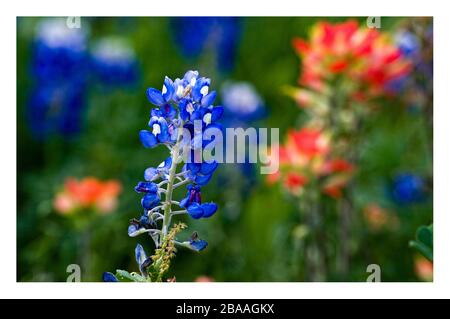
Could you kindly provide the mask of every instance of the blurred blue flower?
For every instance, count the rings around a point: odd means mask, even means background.
[[[87,35],[84,29],[72,29],[67,27],[64,19],[54,18],[44,20],[37,25],[36,34],[32,49],[32,72],[35,82],[27,107],[27,117],[33,138],[44,139],[52,134],[61,134],[65,136],[70,136],[80,131],[85,102],[87,75],[87,64],[86,41]]]
[[[216,57],[216,63],[219,70],[224,71],[228,71],[234,66],[236,53],[241,31],[241,18],[235,17],[176,17],[171,19],[171,27],[176,45],[180,48],[182,54],[188,58],[195,58],[207,51],[215,53]]]
[[[404,56],[415,60],[420,58],[421,45],[419,40],[415,34],[406,30],[402,30],[395,35],[395,41],[398,47],[401,51]]]
[[[87,54],[86,45],[87,37],[86,28],[71,28],[67,27],[65,19],[54,18],[44,20],[37,25],[35,38],[33,42],[32,70],[39,81],[52,82],[56,83],[62,81],[84,80],[86,75],[87,67]]]
[[[256,90],[253,85],[247,82],[228,82],[223,85],[221,91],[223,105],[226,110],[226,119],[233,121],[248,122],[260,119],[265,115],[265,108],[263,100]]]
[[[97,41],[92,48],[90,59],[93,73],[101,83],[108,85],[115,86],[134,85],[139,76],[139,67],[135,53],[130,43],[123,38],[115,37],[107,37]]]
[[[391,194],[394,201],[399,204],[406,205],[411,204],[418,203],[424,200],[426,196],[425,189],[425,182],[420,176],[413,174],[408,173],[404,173],[396,176],[392,183],[391,190]]]

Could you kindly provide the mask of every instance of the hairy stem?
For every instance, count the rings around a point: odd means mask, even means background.
[[[176,171],[178,164],[179,157],[180,143],[182,139],[182,135],[184,122],[181,120],[181,124],[177,134],[176,143],[171,149],[172,164],[169,170],[169,176],[167,182],[167,186],[165,194],[164,215],[162,229],[162,236],[160,236],[160,243],[161,245],[168,233],[170,226],[170,222],[172,199],[172,195],[174,188],[174,183],[176,175]]]

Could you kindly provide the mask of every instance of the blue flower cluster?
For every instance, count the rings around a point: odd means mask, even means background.
[[[166,76],[161,90],[151,88],[147,89],[147,98],[155,107],[150,111],[149,129],[140,131],[140,139],[145,148],[153,148],[163,143],[170,151],[170,156],[157,167],[150,167],[145,170],[144,175],[145,181],[139,182],[135,189],[139,193],[143,195],[141,202],[143,213],[139,219],[134,219],[129,223],[128,234],[133,237],[143,233],[149,233],[158,248],[170,227],[171,217],[181,214],[186,214],[195,219],[211,217],[218,209],[217,203],[202,203],[201,194],[201,188],[209,182],[218,165],[217,161],[194,161],[195,151],[208,145],[205,135],[212,128],[222,130],[219,120],[223,113],[223,106],[213,106],[216,95],[215,91],[210,92],[210,79],[200,76],[197,71],[188,71],[183,78],[172,80]],[[204,249],[207,243],[197,238],[180,244],[197,251]],[[187,184],[187,195],[179,201],[172,200],[172,190]],[[180,210],[172,211],[172,206],[178,206]],[[185,164],[177,171],[183,159]],[[184,134],[189,135],[190,139],[186,140]]]
[[[94,44],[91,54],[91,65],[94,73],[100,82],[110,86],[123,85],[130,85],[135,84],[139,76],[139,69],[135,53],[130,44],[125,39],[117,37],[105,37]]]
[[[83,29],[69,29],[63,20],[57,19],[48,19],[42,21],[37,27],[32,50],[32,70],[36,84],[30,98],[27,115],[34,138],[43,139],[54,132],[69,136],[79,131],[81,118],[85,103],[87,72],[86,66],[88,60],[86,48],[86,34]]]
[[[215,54],[217,67],[221,71],[229,71],[234,66],[235,58],[241,33],[242,25],[242,18],[234,17],[176,17],[171,20],[172,31],[174,36],[175,43],[180,49],[184,56],[191,58],[196,58],[207,50],[213,50]]]
[[[87,27],[79,28],[68,28],[65,19],[57,18],[49,18],[41,21],[37,26],[32,49],[32,73],[35,83],[27,108],[28,122],[34,138],[44,139],[53,134],[59,134],[70,137],[80,131],[84,111],[86,103],[87,88],[93,83],[98,82],[109,87],[132,85],[136,83],[139,77],[139,65],[132,46],[124,39],[116,37],[103,38],[93,45],[92,50],[88,50],[88,38]]]
[[[426,184],[423,178],[417,175],[409,173],[403,173],[396,176],[395,177],[392,183],[391,194],[393,200],[398,204],[402,205],[406,205],[418,203],[422,202],[426,197]]]

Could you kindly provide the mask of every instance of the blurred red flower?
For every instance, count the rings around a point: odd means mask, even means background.
[[[289,131],[285,145],[272,147],[271,152],[271,161],[278,160],[280,169],[278,172],[268,175],[267,182],[271,184],[281,180],[287,190],[296,195],[300,195],[303,189],[312,178],[321,179],[322,185],[322,191],[329,196],[337,198],[341,196],[341,190],[348,182],[350,175],[354,170],[354,166],[343,159],[329,159],[330,143],[328,134],[321,130],[310,127],[306,127],[297,131],[293,130]]]
[[[414,267],[416,275],[422,280],[425,281],[433,281],[433,263],[427,259],[422,256],[417,256],[414,261]]]
[[[412,68],[412,63],[403,57],[399,48],[394,45],[386,33],[382,33],[377,30],[359,26],[357,22],[353,20],[341,23],[333,24],[326,22],[320,22],[313,26],[309,41],[298,38],[293,39],[293,46],[302,59],[302,73],[299,80],[300,84],[320,92],[326,91],[328,82],[332,81],[338,75],[351,80],[353,84],[357,84],[367,89],[369,96],[387,92],[389,83],[408,74]],[[358,92],[360,88],[355,88]]]
[[[65,214],[69,214],[74,212],[79,209],[92,208],[96,209],[100,213],[108,213],[115,209],[117,205],[117,197],[121,191],[121,185],[118,181],[114,180],[101,181],[93,177],[88,177],[78,180],[72,177],[66,178],[66,180],[62,191],[57,194],[54,199],[54,207],[58,213]]]

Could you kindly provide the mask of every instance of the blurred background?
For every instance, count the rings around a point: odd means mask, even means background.
[[[17,18],[17,150],[18,154],[17,193],[17,281],[66,281],[68,264],[80,264],[82,281],[101,281],[103,272],[118,269],[138,270],[134,260],[134,248],[139,241],[149,252],[154,248],[150,238],[128,238],[127,233],[128,221],[141,213],[140,198],[133,188],[142,179],[145,168],[159,164],[168,155],[165,148],[143,149],[138,134],[147,124],[151,107],[144,92],[149,87],[160,88],[165,75],[173,79],[192,69],[212,79],[211,87],[218,92],[218,102],[225,107],[224,122],[226,127],[280,127],[280,143],[284,142],[289,131],[300,129],[310,117],[287,87],[300,87],[299,78],[305,69],[293,39],[310,40],[312,28],[324,22],[333,24],[346,22],[350,18],[246,18],[242,17],[164,18],[81,18],[79,26],[75,19],[69,29],[66,18]],[[431,225],[433,220],[432,176],[432,18],[383,18],[380,31],[400,53],[409,66],[402,76],[389,81],[390,93],[376,98],[375,112],[362,114],[365,125],[360,137],[359,153],[348,196],[352,212],[346,223],[341,222],[338,199],[320,193],[315,199],[321,206],[320,232],[312,238],[320,248],[323,262],[320,281],[366,281],[368,264],[380,264],[382,281],[427,281],[432,279],[432,263],[408,245],[421,225]],[[185,219],[190,231],[197,230],[210,244],[201,254],[180,250],[170,271],[178,281],[315,281],[305,270],[316,266],[307,259],[316,257],[305,253],[310,227],[298,210],[299,194],[292,194],[283,183],[269,183],[256,164],[223,164],[204,191],[204,198],[219,203],[219,211],[210,219],[199,221]],[[360,28],[366,28],[366,18],[352,18]],[[342,267],[342,253],[347,260]],[[344,226],[346,241],[342,240]]]

